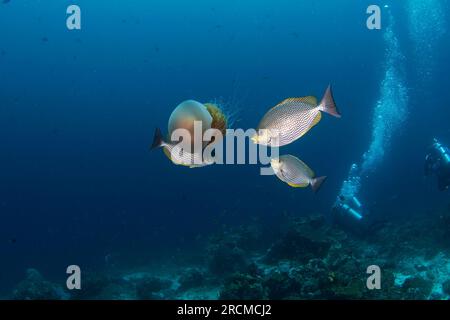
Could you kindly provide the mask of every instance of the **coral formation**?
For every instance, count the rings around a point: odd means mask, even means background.
[[[402,288],[403,297],[406,299],[426,299],[431,292],[432,287],[432,283],[427,281],[423,278],[419,276],[414,276],[416,277],[411,277],[406,279],[403,284],[401,290]]]
[[[136,294],[139,299],[163,299],[164,295],[163,290],[171,288],[171,281],[167,280],[156,277],[149,277],[143,279],[136,284]]]
[[[450,280],[446,280],[442,285],[443,293],[449,296],[450,296]]]
[[[220,299],[227,300],[234,300],[238,299],[249,300],[257,300],[266,299],[267,295],[266,288],[263,286],[262,279],[256,276],[253,276],[249,274],[240,273],[236,273],[226,281],[220,293]]]
[[[296,260],[305,262],[314,257],[324,257],[327,252],[333,244],[332,234],[329,227],[325,223],[324,217],[316,216],[306,218],[301,218],[293,219],[287,231],[279,240],[274,243],[267,253],[265,261],[272,262],[282,259]]]
[[[246,229],[242,229],[239,231],[244,231],[243,233],[239,232],[230,232],[224,231],[211,238],[206,250],[206,263],[210,273],[219,276],[229,275],[236,272],[244,272],[252,268],[252,265],[248,255],[248,250],[246,239],[250,238],[252,233],[251,233]]]
[[[417,220],[401,224],[386,223],[363,236],[351,235],[328,223],[323,216],[314,215],[307,217],[289,217],[286,223],[270,234],[254,224],[243,227],[224,227],[221,231],[210,237],[205,246],[202,259],[193,264],[186,263],[165,271],[128,272],[117,270],[116,276],[105,276],[95,273],[85,272],[81,291],[63,291],[60,286],[47,281],[34,269],[27,270],[27,278],[17,285],[11,296],[15,299],[216,299],[434,299],[450,299],[450,264],[448,256],[448,242],[441,241],[446,233],[445,216],[438,216],[433,219]],[[382,271],[381,290],[369,290],[366,285],[368,275],[366,271],[369,265],[379,265]],[[427,232],[434,228],[435,232]]]
[[[66,298],[61,287],[44,279],[42,275],[36,270],[31,268],[26,271],[26,278],[18,284],[16,288],[13,291],[12,299],[19,300],[60,300]]]
[[[92,272],[83,272],[82,281],[82,290],[72,290],[71,293],[72,299],[82,300],[95,298],[101,294],[103,290],[109,286],[112,281],[113,280],[109,277],[100,273]]]
[[[203,272],[198,268],[188,268],[183,272],[178,280],[179,284],[179,288],[178,289],[182,291],[185,290],[189,289],[203,286],[206,282],[206,274]]]

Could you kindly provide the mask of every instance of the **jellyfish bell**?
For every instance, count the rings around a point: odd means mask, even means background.
[[[173,111],[168,122],[168,128],[169,138],[171,141],[172,133],[177,129],[186,129],[190,134],[192,151],[194,148],[194,135],[195,121],[201,122],[201,136],[202,138],[206,130],[211,129],[215,129],[219,130],[223,137],[225,134],[227,127],[227,118],[219,105],[211,102],[204,104],[194,100],[186,100],[178,105]],[[217,142],[215,137],[213,141],[202,141],[202,147],[204,147],[210,143]]]
[[[186,129],[190,134],[192,147],[194,147],[194,126],[196,121],[201,122],[202,131],[201,133],[202,137],[205,131],[211,128],[212,118],[207,109],[203,104],[194,100],[186,100],[178,105],[173,111],[169,119],[168,123],[168,127],[169,139],[175,130],[180,129]]]
[[[188,130],[193,130],[194,125],[194,121],[202,121],[202,126],[204,130],[211,128],[212,118],[205,105],[197,101],[193,100],[186,100],[181,103],[175,108],[170,116],[168,124],[168,131],[171,135],[175,129],[184,128]]]

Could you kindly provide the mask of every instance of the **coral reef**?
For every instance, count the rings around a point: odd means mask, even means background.
[[[324,257],[333,244],[334,240],[333,233],[330,228],[326,224],[323,216],[312,216],[314,217],[302,218],[297,218],[293,219],[286,233],[277,241],[273,244],[267,253],[265,260],[268,262],[273,262],[282,259],[296,260],[302,262],[306,262],[310,259],[316,257]]]
[[[449,252],[447,215],[443,214],[435,217],[422,220],[416,219],[402,224],[384,223],[362,236],[346,233],[338,227],[328,223],[323,216],[291,217],[270,235],[255,224],[239,227],[225,227],[210,238],[205,245],[202,259],[169,268],[136,272],[118,270],[115,276],[104,276],[97,273],[87,272],[83,274],[82,290],[63,291],[62,287],[46,280],[34,269],[27,270],[27,277],[14,288],[12,298],[18,299],[218,299],[450,299],[450,265]],[[366,285],[369,265],[378,265],[381,269],[381,290],[369,290]]]
[[[263,286],[262,279],[256,276],[253,276],[249,274],[236,273],[226,281],[220,293],[219,299],[230,300],[234,300],[238,299],[249,300],[255,299],[260,300],[267,298],[267,294],[265,286]]]
[[[101,295],[103,291],[110,285],[113,279],[107,276],[100,273],[92,272],[83,272],[82,279],[82,290],[71,290],[71,298],[78,300],[84,300],[93,299]]]
[[[238,299],[246,299],[250,297],[247,291],[249,287],[257,287],[259,298],[280,299],[446,299],[449,294],[444,292],[450,285],[445,281],[450,269],[447,256],[436,245],[439,241],[439,233],[431,236],[429,232],[424,232],[423,221],[418,224],[408,223],[401,225],[385,224],[373,234],[362,237],[351,237],[326,223],[321,215],[291,219],[285,231],[256,262],[263,276],[257,277],[241,273],[238,279],[222,287],[220,296]],[[367,275],[366,271],[367,267],[374,264],[382,268],[382,290],[368,290],[366,286]],[[417,234],[421,235],[421,239],[417,240]],[[253,281],[242,281],[247,278]]]
[[[139,299],[164,299],[164,290],[170,289],[171,285],[171,281],[167,280],[152,276],[152,277],[145,278],[140,281],[136,284],[136,294]]]
[[[446,280],[442,285],[443,293],[449,296],[450,296],[450,280]]]
[[[401,290],[405,299],[426,299],[431,292],[432,288],[432,283],[419,276],[414,276],[416,277],[411,277],[406,279],[403,284]]]
[[[179,286],[178,290],[182,290],[180,291],[191,289],[193,288],[200,287],[206,284],[206,279],[207,275],[202,271],[198,268],[187,268],[181,275],[178,280],[179,284]]]
[[[44,279],[42,275],[38,271],[34,269],[28,269],[26,272],[26,278],[17,285],[13,292],[12,298],[16,300],[59,300],[67,298],[62,288],[56,284],[50,282]]]
[[[249,256],[249,251],[253,250],[259,245],[258,241],[262,236],[257,228],[246,227],[242,227],[231,230],[225,230],[210,238],[209,242],[206,249],[206,264],[210,273],[217,276],[224,276],[232,274],[236,272],[245,272],[250,270],[254,267]]]

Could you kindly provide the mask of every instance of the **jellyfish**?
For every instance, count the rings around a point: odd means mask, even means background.
[[[182,128],[188,130],[193,138],[194,132],[194,122],[198,121],[202,122],[202,134],[207,130],[211,128],[212,118],[206,107],[202,103],[192,100],[188,100],[179,104],[174,110],[170,116],[168,123],[168,132],[170,136],[176,129],[180,129]]]
[[[168,123],[168,137],[164,138],[159,128],[156,128],[151,149],[162,148],[164,153],[173,163],[187,166],[191,168],[213,164],[215,162],[213,154],[217,150],[215,144],[220,142],[226,133],[230,120],[235,114],[226,112],[224,105],[216,102],[201,103],[193,100],[186,100],[178,105],[170,115]],[[179,141],[175,141],[178,137],[172,136],[178,128],[186,130],[180,135],[183,140],[186,132],[190,135],[190,150],[187,150],[187,146],[183,143],[180,150]],[[199,150],[195,140],[200,133],[194,131],[199,130],[197,122],[201,122],[201,140],[202,138],[201,150]],[[215,129],[216,131],[208,141],[203,141],[204,133],[210,129]],[[207,154],[203,152],[208,145],[209,148]],[[217,131],[221,133],[217,135]]]
[[[217,129],[224,135],[225,135],[228,123],[228,119],[224,112],[218,103],[209,102],[204,104],[194,100],[186,100],[178,105],[171,114],[168,123],[168,133],[170,138],[172,134],[176,129],[187,129],[191,136],[191,146],[193,151],[194,145],[194,122],[199,120],[202,124],[202,137],[207,129]],[[209,142],[203,143],[203,147],[215,141]]]

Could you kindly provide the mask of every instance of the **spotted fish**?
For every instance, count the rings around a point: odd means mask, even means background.
[[[152,144],[151,149],[162,147],[165,154],[174,164],[179,165],[187,166],[191,168],[201,167],[213,164],[215,162],[211,159],[204,159],[202,153],[192,153],[187,151],[182,148],[182,144],[174,144],[164,141],[161,131],[158,127],[155,131],[154,139]]]
[[[271,160],[271,166],[278,178],[292,187],[301,188],[306,187],[310,185],[313,191],[313,192],[317,192],[320,188],[322,184],[326,179],[326,176],[322,176],[316,178],[314,172],[302,161],[294,156],[290,155],[283,155],[278,158]]]
[[[259,144],[275,147],[283,146],[291,143],[301,137],[320,121],[321,117],[321,111],[328,113],[339,118],[340,116],[335,104],[332,93],[331,86],[328,87],[319,105],[317,99],[312,96],[297,98],[290,98],[286,99],[268,111],[261,120],[258,126],[258,133],[252,137],[252,141]]]

